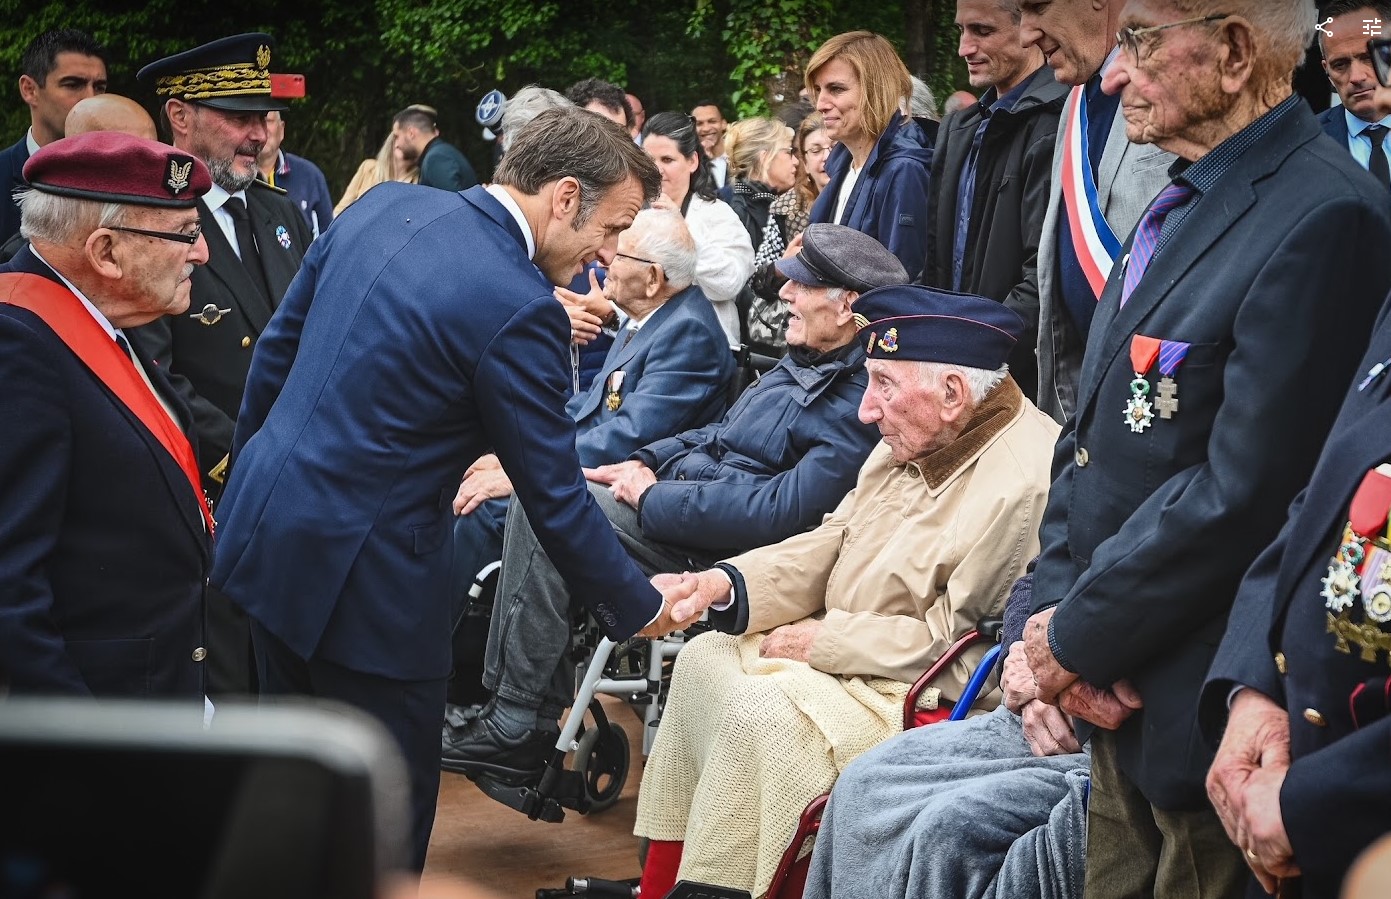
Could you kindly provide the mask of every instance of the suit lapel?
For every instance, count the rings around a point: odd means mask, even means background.
[[[200,198],[198,205],[204,236],[209,246],[209,260],[205,268],[223,282],[229,293],[235,300],[252,327],[258,334],[263,331],[272,314],[270,302],[252,280],[235,251],[230,245],[214,215]]]
[[[307,247],[294,246],[294,233],[291,229],[291,223],[284,220],[283,213],[294,209],[284,204],[272,204],[266,190],[262,188],[247,190],[250,224],[257,242],[264,271],[273,296],[268,298],[271,308],[276,307],[297,272]]]
[[[1316,135],[1290,134],[1298,128],[1299,118],[1285,118],[1245,153],[1209,193],[1202,196],[1184,219],[1180,239],[1172,240],[1157,253],[1124,308],[1118,308],[1125,267],[1117,264],[1102,298],[1097,321],[1093,323],[1093,340],[1088,343],[1078,404],[1079,409],[1088,405],[1097,392],[1102,377],[1118,354],[1129,346],[1130,338],[1150,313],[1170,294],[1174,286],[1244,213],[1255,203],[1256,197],[1252,184],[1278,167],[1293,151]],[[1290,144],[1291,137],[1304,138]],[[1122,260],[1127,260],[1130,243]]]
[[[1113,116],[1111,126],[1098,168],[1097,177],[1098,203],[1102,211],[1108,208],[1114,186],[1124,163],[1134,164],[1130,157],[1132,153],[1137,153],[1146,147],[1130,143],[1126,135],[1126,123],[1119,106]]]

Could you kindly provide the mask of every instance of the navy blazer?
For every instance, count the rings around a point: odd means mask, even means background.
[[[1356,644],[1341,652],[1329,630],[1321,583],[1348,517],[1349,504],[1365,472],[1391,459],[1391,370],[1358,389],[1369,369],[1391,357],[1391,321],[1385,309],[1307,488],[1295,500],[1279,536],[1258,558],[1241,583],[1226,634],[1204,687],[1203,706],[1205,732],[1214,743],[1220,740],[1231,689],[1236,684],[1252,687],[1289,709],[1293,762],[1280,793],[1284,824],[1303,876],[1305,897],[1337,897],[1342,877],[1357,855],[1386,831],[1391,799],[1391,710],[1387,694],[1391,662],[1384,650],[1365,660]],[[1323,725],[1309,721],[1304,710],[1319,711]],[[1372,625],[1372,632],[1385,640],[1389,626]],[[1361,621],[1360,601],[1352,617]],[[1353,701],[1360,687],[1363,701]]]
[[[547,553],[578,595],[597,597],[591,609],[607,635],[624,639],[648,624],[660,607],[660,597],[624,551],[586,486],[575,450],[575,425],[564,409],[570,389],[569,321],[548,283],[526,256],[524,236],[512,216],[481,187],[458,193],[387,182],[354,203],[315,243],[256,349],[234,440],[234,467],[219,508],[219,547],[212,582],[302,658],[317,657],[364,673],[406,680],[442,678],[451,670],[450,595],[452,500],[465,469],[487,449],[496,452]]]
[[[0,492],[5,501],[0,519],[0,681],[16,693],[60,693],[114,697],[199,697],[203,691],[203,594],[212,551],[197,498],[183,470],[139,419],[103,384],[37,315],[12,305],[0,304]],[[152,381],[188,430],[191,420],[162,373],[136,341],[130,341]],[[2,271],[35,274],[57,282],[56,275],[26,248]]]
[[[727,340],[713,306],[696,285],[679,292],[655,311],[626,346],[622,329],[588,390],[571,398],[566,407],[579,428],[576,446],[582,465],[593,466],[622,461],[638,448],[686,429],[700,427],[724,413],[728,385],[736,367]],[[611,375],[623,371],[619,410],[609,410],[607,403]]]
[[[1145,703],[1117,732],[1121,766],[1153,805],[1171,810],[1207,807],[1204,777],[1212,752],[1197,730],[1197,699],[1242,574],[1277,531],[1288,503],[1307,481],[1336,410],[1327,398],[1342,395],[1391,280],[1391,211],[1373,199],[1368,174],[1324,139],[1312,114],[1302,103],[1275,121],[1192,210],[1121,310],[1118,303],[1125,265],[1116,265],[1099,304],[1080,375],[1077,411],[1060,435],[1034,584],[1035,608],[1058,606],[1051,629],[1059,662],[1096,686],[1131,678]],[[1176,374],[1180,410],[1134,434],[1123,417],[1135,375],[1129,351],[1135,334],[1192,343],[1186,360]]]
[[[0,152],[0,244],[5,243],[20,230],[20,211],[13,194],[16,189],[26,186],[22,170],[30,155],[28,145],[27,133],[16,143]]]
[[[1338,143],[1343,150],[1349,150],[1349,133],[1347,125],[1345,110],[1342,105],[1336,105],[1318,114],[1318,120],[1324,132]]]

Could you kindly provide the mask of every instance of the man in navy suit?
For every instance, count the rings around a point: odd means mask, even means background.
[[[1128,136],[1176,153],[1172,179],[1146,210],[1104,288],[1089,334],[1074,414],[1060,437],[1034,581],[1034,614],[1026,628],[1025,646],[1041,699],[1079,717],[1092,751],[1086,882],[1087,895],[1241,896],[1252,868],[1264,877],[1261,860],[1232,845],[1203,788],[1210,752],[1198,730],[1198,697],[1242,575],[1276,531],[1288,502],[1307,481],[1335,412],[1326,399],[1343,392],[1391,280],[1391,208],[1369,192],[1366,172],[1324,138],[1313,115],[1289,86],[1315,20],[1314,2],[1129,0],[1121,16],[1121,50],[1102,84],[1121,96]],[[1336,297],[1336,311],[1318,298]]]
[[[712,305],[694,282],[696,247],[682,217],[674,212],[651,209],[637,213],[632,226],[619,237],[613,267],[605,281],[604,296],[623,313],[617,336],[589,390],[571,397],[566,407],[577,426],[576,449],[582,466],[591,467],[620,461],[647,444],[713,421],[725,411],[727,387],[736,367]],[[460,601],[478,569],[500,557],[507,502],[513,491],[511,481],[491,452],[470,466],[455,498],[455,568],[459,580],[454,594]]]
[[[1391,115],[1383,115],[1376,108],[1377,81],[1367,45],[1368,38],[1391,34],[1391,4],[1382,0],[1336,0],[1323,10],[1321,17],[1329,21],[1319,29],[1318,39],[1323,56],[1323,68],[1342,103],[1320,114],[1319,120],[1325,132],[1377,178],[1382,187],[1391,190],[1391,143],[1386,140],[1391,131]]]
[[[107,74],[104,49],[89,35],[73,28],[46,31],[34,39],[21,55],[20,98],[30,107],[31,127],[19,141],[0,152],[0,244],[5,244],[20,228],[20,214],[12,193],[25,184],[21,170],[29,157],[41,147],[64,136],[64,122],[69,111],[79,100],[106,92]]]
[[[202,699],[204,589],[211,556],[212,525],[190,439],[192,418],[152,358],[126,330],[189,305],[191,270],[208,260],[195,201],[212,183],[203,163],[166,145],[114,132],[96,132],[53,142],[30,158],[23,172],[31,188],[22,198],[23,234],[32,242],[0,274],[0,494],[5,497],[0,523],[0,692]],[[103,214],[103,204],[121,204],[115,217]]]
[[[608,636],[624,640],[658,618],[665,600],[627,557],[588,492],[576,453],[574,420],[564,411],[570,383],[568,318],[552,292],[595,258],[611,265],[618,236],[659,189],[659,172],[622,129],[580,109],[544,112],[512,139],[493,186],[454,193],[401,184],[384,184],[353,205],[314,245],[256,349],[233,443],[232,471],[219,510],[219,553],[211,580],[250,615],[263,690],[340,699],[378,717],[396,738],[412,774],[414,865],[423,867],[437,798],[439,771],[436,743],[443,720],[450,651],[451,503],[466,468],[488,449],[496,454],[559,569],[593,602],[589,608]],[[686,581],[673,578],[668,601],[690,592]]]

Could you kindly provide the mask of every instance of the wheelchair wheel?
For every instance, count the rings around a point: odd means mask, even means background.
[[[627,735],[618,724],[610,722],[605,726],[588,728],[580,737],[576,751],[574,770],[583,773],[586,791],[591,803],[590,813],[602,811],[616,803],[626,782],[630,764],[630,749]]]

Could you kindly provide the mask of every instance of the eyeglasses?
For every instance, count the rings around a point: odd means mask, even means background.
[[[1384,87],[1391,87],[1391,38],[1376,38],[1368,41],[1367,47],[1372,59],[1374,69],[1379,83]]]
[[[661,263],[647,259],[620,252],[615,252],[615,257],[621,257],[630,259],[637,262],[649,265],[661,266]]]
[[[831,146],[827,145],[812,144],[807,146],[805,150],[805,155],[810,156],[817,156],[825,154],[831,150]]]
[[[1142,37],[1161,32],[1176,27],[1211,23],[1229,18],[1232,14],[1219,14],[1193,18],[1167,24],[1140,28],[1123,28],[1116,35],[1116,41],[1129,55],[1133,64],[1138,64],[1141,60]],[[1145,46],[1149,46],[1149,42],[1145,42]]]
[[[777,152],[784,152],[796,159],[797,153],[795,147],[785,147],[783,148],[779,148]]]
[[[202,231],[202,223],[198,222],[191,233],[159,231],[116,226],[109,229],[129,233],[191,245],[196,243]]]

